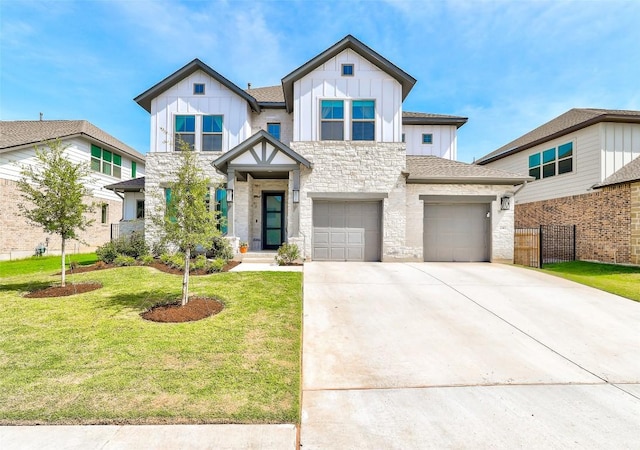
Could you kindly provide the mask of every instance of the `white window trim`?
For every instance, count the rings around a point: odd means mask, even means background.
[[[207,114],[201,113],[197,114],[191,113],[174,112],[172,116],[172,128],[173,132],[172,135],[174,140],[177,133],[175,130],[175,126],[176,116],[195,116],[195,130],[194,147],[193,151],[207,153],[217,154],[225,152],[226,129],[225,127],[226,119],[224,114],[208,113]],[[202,151],[203,133],[203,116],[221,116],[223,122],[221,151]],[[171,151],[175,152],[175,142],[172,142]],[[209,134],[218,134],[216,133],[206,133]]]
[[[319,97],[316,110],[318,118],[317,133],[317,140],[322,142],[322,122],[325,121],[322,117],[322,101],[328,100],[331,101],[343,101],[343,119],[341,119],[343,123],[343,140],[336,142],[341,142],[348,141],[350,136],[349,131],[348,122],[350,125],[350,116],[347,110],[350,106],[350,99],[345,98],[329,97]],[[326,119],[326,121],[336,122],[340,119]]]
[[[349,123],[349,132],[351,140],[353,139],[351,135],[352,133],[352,126],[354,122],[369,122],[373,121],[374,129],[374,133],[373,140],[367,140],[355,141],[358,142],[376,142],[378,127],[377,112],[377,108],[378,104],[377,99],[373,98],[350,98],[349,101],[349,114],[350,118]],[[373,119],[352,119],[353,107],[353,101],[374,101],[374,115]]]

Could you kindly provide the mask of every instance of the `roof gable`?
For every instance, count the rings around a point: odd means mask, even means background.
[[[414,78],[351,35],[347,35],[346,37],[293,71],[282,79],[282,83],[287,111],[290,112],[293,110],[293,86],[296,81],[313,71],[318,67],[347,49],[352,50],[397,80],[402,85],[402,99],[404,100],[416,82]]]
[[[592,125],[601,122],[640,123],[640,111],[624,110],[613,110],[589,108],[574,108],[490,153],[477,160],[476,163],[482,165],[524,150]]]
[[[640,156],[636,156],[633,160],[608,177],[596,186],[596,188],[623,183],[631,182],[640,180]]]
[[[133,99],[148,112],[151,112],[151,103],[153,99],[177,83],[199,70],[202,71],[248,102],[252,109],[257,112],[260,112],[260,107],[256,99],[229,80],[198,59],[197,58],[186,65],[166,78]]]

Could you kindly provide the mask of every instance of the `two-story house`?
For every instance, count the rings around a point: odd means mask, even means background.
[[[122,180],[127,180],[144,175],[146,159],[143,155],[87,121],[81,120],[43,120],[39,121],[0,121],[0,196],[2,203],[0,210],[0,259],[12,259],[33,255],[37,246],[44,245],[50,255],[60,252],[60,241],[58,236],[46,234],[41,228],[30,225],[19,213],[18,204],[23,201],[17,186],[23,166],[36,164],[35,147],[45,147],[47,141],[59,139],[67,148],[64,154],[75,163],[87,164],[91,171],[88,187],[93,194],[87,200],[96,206],[92,218],[95,222],[80,235],[81,241],[74,242],[70,251],[77,252],[91,251],[111,239],[111,224],[120,220],[122,213],[122,198],[104,186]]]
[[[640,264],[640,111],[593,109],[572,109],[479,159],[476,164],[503,170],[526,172],[534,179],[517,195],[515,213],[516,227],[537,227],[541,225],[576,225],[576,258],[586,260]]]
[[[226,218],[226,234],[233,242],[248,241],[252,250],[276,249],[284,242],[297,243],[306,259],[352,261],[432,260],[437,261],[511,261],[513,257],[513,211],[509,198],[527,176],[456,162],[457,143],[456,130],[468,120],[462,117],[402,111],[404,102],[417,80],[354,37],[349,35],[282,78],[281,86],[242,89],[196,58],[134,99],[151,114],[151,142],[145,182],[146,216],[160,213],[170,197],[169,184],[176,166],[179,138],[191,145],[212,183],[211,199]],[[158,238],[158,231],[149,219],[144,226],[147,239],[152,242]]]

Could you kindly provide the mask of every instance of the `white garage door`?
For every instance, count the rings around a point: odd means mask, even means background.
[[[472,204],[425,204],[424,211],[424,261],[457,262],[489,261],[489,228],[490,218],[488,217],[490,204],[476,203]]]
[[[381,201],[313,201],[313,260],[340,261],[379,261],[381,244]]]

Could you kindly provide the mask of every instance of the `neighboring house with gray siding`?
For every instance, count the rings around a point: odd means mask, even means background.
[[[252,250],[276,249],[284,242],[297,243],[306,259],[348,261],[513,261],[513,207],[509,199],[528,176],[457,162],[457,131],[468,119],[450,115],[403,111],[403,102],[417,80],[354,37],[349,35],[282,78],[280,86],[240,88],[197,58],[135,98],[136,102],[150,113],[151,142],[145,179],[145,215],[157,214],[171,197],[167,188],[178,162],[175,143],[179,138],[189,143],[199,156],[203,168],[211,180],[211,208],[218,208],[227,219],[226,234],[237,247],[239,241],[248,241]],[[144,221],[147,241],[156,241],[159,232],[150,220]]]
[[[516,197],[516,227],[534,227],[553,224],[577,226],[577,255],[579,259],[640,264],[640,111],[577,108],[572,109],[479,159],[475,164],[503,170],[529,173],[534,179]]]
[[[81,120],[47,120],[43,121],[0,121],[0,196],[2,203],[0,210],[0,259],[12,259],[33,255],[36,247],[41,244],[47,245],[50,255],[60,252],[60,242],[58,236],[46,234],[41,228],[29,225],[19,213],[18,206],[22,199],[16,182],[21,178],[21,168],[26,165],[36,164],[35,147],[45,146],[47,141],[58,139],[67,147],[65,154],[72,162],[86,164],[91,170],[91,179],[88,186],[92,194],[88,201],[95,203],[96,207],[91,217],[95,223],[80,235],[83,242],[74,242],[71,251],[78,252],[91,251],[111,238],[111,224],[119,222],[122,216],[122,199],[112,191],[105,189],[105,185],[143,175],[145,171],[145,159],[143,155],[87,121]]]

